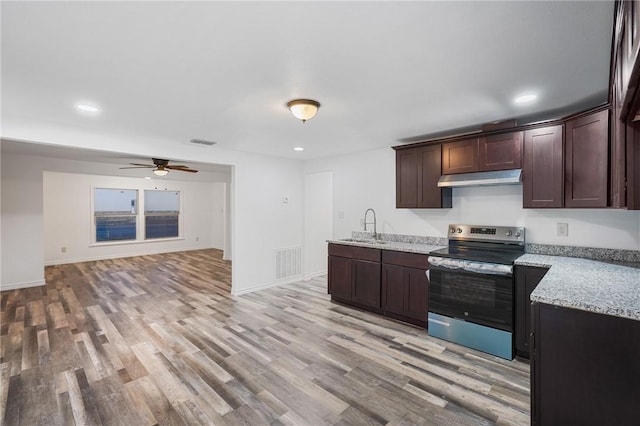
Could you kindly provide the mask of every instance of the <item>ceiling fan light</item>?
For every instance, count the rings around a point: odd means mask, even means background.
[[[319,107],[320,107],[320,103],[314,100],[308,99],[296,99],[288,102],[287,106],[295,117],[301,120],[303,123],[312,118],[316,115]]]
[[[163,168],[157,168],[153,170],[153,173],[157,175],[158,176],[164,176],[168,174],[169,172],[169,171]]]

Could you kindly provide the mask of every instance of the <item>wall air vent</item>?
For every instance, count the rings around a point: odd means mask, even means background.
[[[275,275],[278,280],[296,276],[302,273],[302,247],[291,247],[289,248],[275,249],[275,259],[276,273]]]
[[[216,141],[212,141],[201,139],[194,138],[196,139],[190,139],[190,143],[193,144],[204,146],[211,146],[216,144],[217,143]]]

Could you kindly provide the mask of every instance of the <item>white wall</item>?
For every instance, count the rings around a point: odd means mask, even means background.
[[[331,239],[333,235],[333,176],[331,172],[311,173],[305,176],[305,233],[304,274],[306,279],[325,273],[327,269],[327,239]]]
[[[3,290],[44,284],[44,250],[43,225],[42,168],[40,164],[17,160],[14,156],[3,154],[1,159],[2,163],[1,171],[2,175],[1,183],[2,189],[1,221],[2,231],[1,237],[2,255],[2,274],[0,284]]]
[[[483,225],[514,225],[526,227],[526,238],[528,243],[583,246],[640,250],[640,211],[632,211],[608,209],[522,209],[522,185],[464,188],[453,188],[453,209],[395,209],[395,152],[389,148],[359,153],[354,155],[314,160],[305,163],[305,172],[333,171],[334,178],[334,238],[348,238],[353,230],[361,230],[360,221],[366,209],[372,206],[377,212],[378,232],[445,237],[448,223],[465,223]],[[559,221],[569,224],[569,237],[556,237],[556,225]],[[344,212],[344,220],[338,217],[338,212]]]
[[[294,247],[302,247],[303,223],[303,184],[302,163],[297,161],[284,160],[259,156],[253,156],[243,161],[243,165],[235,167],[234,183],[235,187],[233,204],[235,208],[235,223],[233,227],[235,234],[233,239],[234,265],[234,278],[233,294],[240,294],[278,284],[275,278],[275,250]],[[242,286],[236,286],[236,278],[241,282]],[[287,203],[282,202],[284,197],[288,199]]]
[[[0,239],[2,235],[2,222],[1,218],[2,206],[2,186],[1,182],[2,172],[2,141],[0,138]],[[2,245],[0,242],[0,285],[2,282],[1,278],[2,276]]]
[[[214,183],[148,179],[53,172],[44,171],[43,176],[44,248],[44,260],[47,265],[111,258],[208,248],[222,248],[223,244],[224,222],[219,212],[224,208],[224,195],[218,192],[214,200]],[[91,203],[92,191],[94,187],[137,189],[141,192],[146,189],[163,189],[179,191],[182,205],[181,218],[181,238],[176,240],[98,244],[92,244],[92,218]],[[217,247],[214,243],[214,234],[218,237]],[[62,247],[66,247],[66,252],[62,252]]]
[[[212,222],[213,227],[212,231],[212,247],[218,249],[225,250],[225,246],[226,230],[228,221],[226,216],[227,214],[227,207],[226,183],[212,183],[212,195],[214,202],[212,214]]]

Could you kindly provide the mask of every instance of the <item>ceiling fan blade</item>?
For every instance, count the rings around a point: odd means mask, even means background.
[[[165,167],[176,168],[189,168],[189,166],[183,165],[176,165],[170,164],[172,165],[165,165]]]
[[[146,166],[141,166],[123,167],[118,168],[120,169],[132,169],[149,168],[154,168],[154,166],[148,166],[144,165]]]
[[[144,164],[136,163],[131,163],[129,164],[133,166],[150,167],[155,167],[155,165]]]
[[[199,171],[197,170],[188,168],[185,166],[181,167],[177,166],[165,166],[166,170],[167,169],[178,171],[188,172],[192,173],[196,173]]]

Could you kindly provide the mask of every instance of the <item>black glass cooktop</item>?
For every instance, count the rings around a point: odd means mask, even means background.
[[[475,248],[459,247],[449,247],[430,252],[430,256],[435,256],[473,261],[512,265],[517,258],[524,254],[524,250],[492,250]]]

